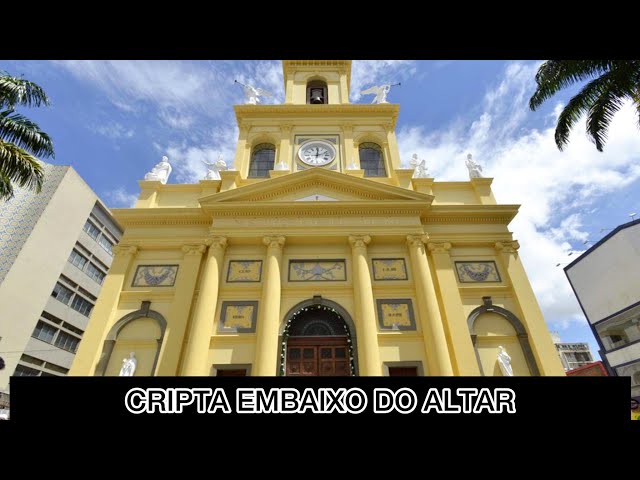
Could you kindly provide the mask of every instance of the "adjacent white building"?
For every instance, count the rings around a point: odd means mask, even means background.
[[[587,343],[581,342],[562,342],[557,332],[552,332],[551,335],[555,346],[564,368],[567,371],[575,369],[594,362],[593,356]]]
[[[9,380],[12,375],[36,376],[65,375],[69,369],[112,260],[112,247],[119,241],[122,231],[112,218],[108,209],[72,167],[45,164],[45,181],[40,194],[16,187],[15,197],[8,201],[0,202],[0,357],[4,360],[5,368],[0,371],[0,408],[9,404]]]
[[[619,226],[580,256],[564,269],[601,349],[600,354],[613,375],[631,377],[631,392],[633,397],[640,397],[640,219]]]

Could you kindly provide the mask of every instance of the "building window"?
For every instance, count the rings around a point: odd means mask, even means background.
[[[68,261],[81,270],[82,270],[88,261],[88,259],[86,258],[77,251],[74,249],[72,251]]]
[[[106,251],[111,255],[113,255],[112,249],[114,245],[114,243],[109,240],[103,233],[99,238],[98,242],[102,248]]]
[[[87,220],[84,227],[84,231],[92,238],[97,241],[97,238],[100,233],[100,229],[93,224],[93,223],[88,220]]]
[[[384,162],[383,153],[381,147],[374,143],[364,143],[360,145],[359,150],[360,165],[364,172],[364,177],[386,177],[386,172]]]
[[[62,327],[67,330],[72,331],[70,332],[75,333],[81,337],[83,335],[84,331],[66,322],[63,322]]]
[[[59,325],[64,324],[63,320],[60,319],[52,315],[45,311],[41,312],[41,317],[52,323]]]
[[[30,355],[22,354],[20,358],[21,363],[22,362],[29,363],[39,366],[44,365],[44,361],[31,356]]]
[[[44,368],[54,371],[59,373],[66,374],[68,373],[69,369],[65,368],[49,362],[45,363]],[[43,377],[46,373],[47,372],[42,372]]]
[[[33,333],[31,336],[47,343],[52,343],[55,333],[59,330],[54,327],[49,325],[42,321],[38,321]]]
[[[40,372],[40,371],[32,368],[21,365],[17,365],[13,376],[38,376]]]
[[[70,299],[74,292],[57,282],[51,295],[53,297],[62,303],[68,305]]]
[[[629,317],[623,314],[622,315],[606,320],[595,325],[596,331],[601,339],[606,351],[608,351],[622,347],[638,341],[640,341],[640,317]]]
[[[581,362],[586,362],[584,363],[590,362],[592,361],[591,357],[588,353],[584,352],[577,352],[575,353],[576,361]]]
[[[59,348],[66,350],[72,353],[76,352],[80,339],[70,334],[61,331],[57,337],[54,345]]]
[[[80,313],[85,316],[89,317],[93,307],[93,304],[76,294],[72,302],[71,307],[72,308]]]
[[[105,276],[107,275],[104,273],[96,267],[91,263],[90,262],[87,266],[85,273],[91,278],[99,284],[102,284]]]
[[[325,82],[319,80],[315,80],[307,83],[307,104],[328,104],[327,86]]]
[[[264,143],[255,146],[252,151],[250,167],[248,177],[259,178],[269,177],[269,171],[274,169],[275,155],[275,145]]]

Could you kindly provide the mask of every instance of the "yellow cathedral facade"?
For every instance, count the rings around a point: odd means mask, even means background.
[[[491,189],[492,178],[472,177],[469,181],[441,182],[402,167],[395,132],[399,104],[349,104],[351,61],[284,61],[285,103],[276,105],[235,105],[239,133],[233,169],[220,171],[216,178],[193,184],[171,184],[150,180],[140,182],[141,193],[134,208],[112,210],[124,232],[70,372],[74,375],[197,376],[436,376],[565,375],[508,225],[518,211],[518,205],[497,204]]]

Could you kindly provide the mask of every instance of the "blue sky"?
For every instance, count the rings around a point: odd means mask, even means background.
[[[498,202],[523,204],[518,216],[509,226],[521,244],[520,254],[551,330],[559,331],[563,341],[588,341],[596,358],[598,349],[559,263],[567,263],[585,248],[584,241],[596,241],[614,227],[629,220],[629,213],[640,211],[640,135],[633,109],[626,105],[614,119],[604,153],[599,153],[587,138],[583,121],[573,132],[568,149],[559,153],[553,141],[553,130],[559,109],[577,89],[564,91],[534,113],[528,109],[528,100],[535,88],[534,75],[541,62],[531,61],[353,61],[351,102],[370,103],[371,96],[360,98],[359,91],[381,82],[403,82],[389,93],[388,100],[401,105],[397,130],[401,156],[406,165],[413,152],[425,159],[430,172],[437,180],[466,180],[465,156],[470,151],[487,176],[494,177],[494,192]],[[284,95],[280,61],[1,61],[0,70],[23,76],[43,86],[53,102],[50,108],[21,110],[53,137],[57,157],[51,163],[73,166],[94,190],[111,207],[130,206],[139,192],[137,182],[166,153],[174,167],[170,183],[195,182],[207,172],[200,159],[214,160],[221,152],[229,164],[233,156],[237,134],[232,105],[243,102],[242,90],[233,79],[261,87],[274,93],[273,103],[282,103]]]

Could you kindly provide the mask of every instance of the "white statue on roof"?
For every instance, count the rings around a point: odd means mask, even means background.
[[[472,154],[469,153],[467,156],[466,165],[468,169],[470,179],[477,178],[482,178],[482,169],[481,165],[477,163],[472,160]]]
[[[419,160],[417,154],[414,153],[410,161],[410,165],[414,168],[414,172],[412,178],[428,178],[428,170],[425,164],[427,160]]]
[[[386,99],[387,95],[392,87],[402,85],[399,83],[395,84],[386,84],[378,86],[374,86],[366,90],[360,92],[361,95],[366,95],[371,94],[375,95],[375,96],[371,103],[376,104],[388,103]]]
[[[172,169],[167,156],[163,156],[161,161],[153,167],[151,171],[145,174],[144,179],[146,181],[159,181],[163,184],[166,184]]]
[[[250,104],[255,105],[261,102],[259,97],[272,97],[273,95],[269,92],[260,88],[256,88],[250,85],[246,85],[239,82],[235,79],[235,83],[242,85],[245,96],[245,104]]]
[[[221,177],[219,172],[223,170],[227,170],[227,166],[221,153],[218,158],[215,162],[209,163],[204,160],[201,161],[206,165],[208,170],[206,175],[204,179],[207,180],[220,180]]]

